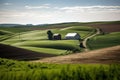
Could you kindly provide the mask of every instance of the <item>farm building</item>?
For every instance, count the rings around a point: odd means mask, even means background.
[[[61,34],[54,34],[53,37],[54,40],[61,40]]]
[[[69,34],[65,35],[65,39],[72,40],[80,40],[80,35],[77,33],[67,33]]]

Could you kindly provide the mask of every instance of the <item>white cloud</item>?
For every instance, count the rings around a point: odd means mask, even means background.
[[[10,6],[8,5],[12,5],[12,3],[3,3],[3,5]]]
[[[78,22],[94,21],[103,21],[112,20],[110,21],[115,20],[120,20],[120,6],[74,6],[72,7],[64,7],[62,8],[58,7],[50,8],[51,10],[27,10],[25,9],[20,11],[16,10],[15,12],[15,10],[3,11],[0,12],[0,23],[9,23],[7,22],[16,23],[26,23],[24,24],[29,23],[36,24],[45,23],[49,23],[66,22],[76,22],[80,21]],[[36,9],[35,6],[33,7],[28,8],[30,9]],[[51,6],[48,4],[44,4],[44,6],[49,6],[47,7]],[[40,9],[45,7],[41,7],[39,6]],[[38,7],[36,8],[38,9]]]
[[[67,12],[75,12],[79,11],[84,12],[89,11],[93,12],[91,11],[120,11],[120,6],[75,6],[71,7],[67,7],[59,8],[59,10],[63,10]]]
[[[49,5],[51,4],[42,4],[44,5],[36,6],[30,6],[26,5],[25,8],[28,9],[47,9],[51,7]]]
[[[45,23],[50,22],[51,19],[54,18],[55,15],[52,15],[52,13],[37,11],[3,11],[5,12],[0,12],[0,16],[1,20],[0,18],[0,23],[11,23],[9,22],[14,23],[26,23],[24,24],[29,23],[35,24],[40,23],[38,24],[42,23]]]

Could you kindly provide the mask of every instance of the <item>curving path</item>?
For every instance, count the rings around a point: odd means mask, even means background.
[[[100,34],[100,31],[97,27],[96,30],[97,32],[94,34],[90,36],[89,36],[83,40],[83,46],[86,48],[83,50],[88,51],[87,44],[88,39],[89,39],[97,35],[98,34]]]

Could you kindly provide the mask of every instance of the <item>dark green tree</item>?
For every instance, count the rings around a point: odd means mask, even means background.
[[[51,30],[49,30],[47,31],[48,37],[49,40],[53,40],[53,34]]]

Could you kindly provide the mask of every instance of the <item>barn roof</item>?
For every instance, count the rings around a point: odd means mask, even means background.
[[[65,36],[74,36],[78,34],[79,33],[69,33]]]
[[[57,33],[55,34],[53,35],[56,36],[60,35],[61,34]]]

